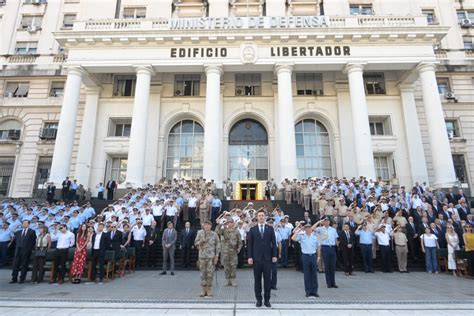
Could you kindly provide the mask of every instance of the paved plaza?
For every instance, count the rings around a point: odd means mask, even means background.
[[[338,271],[336,279],[340,289],[328,289],[325,285],[323,273],[318,275],[320,298],[304,298],[303,274],[292,270],[279,270],[278,291],[272,291],[272,309],[258,309],[254,308],[253,275],[251,270],[238,270],[238,288],[224,287],[224,276],[222,270],[218,271],[218,284],[214,290],[214,299],[199,298],[199,271],[177,271],[176,275],[159,276],[159,271],[139,271],[103,284],[74,284],[52,285],[46,284],[32,285],[28,283],[9,285],[10,270],[0,270],[0,314],[5,315],[96,315],[132,313],[138,315],[152,311],[154,315],[289,315],[297,309],[299,315],[314,315],[330,311],[338,315],[379,315],[383,312],[393,315],[416,315],[428,310],[431,315],[450,314],[455,310],[455,315],[474,315],[474,280],[465,278],[455,278],[447,274],[432,275],[421,272],[406,274],[395,273],[389,274],[380,273],[370,274],[358,273],[352,277],[347,277]]]

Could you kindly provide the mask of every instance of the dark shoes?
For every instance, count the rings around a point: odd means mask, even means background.
[[[17,283],[17,280],[12,280],[8,283],[12,284]]]
[[[171,272],[171,275],[175,275],[175,273],[173,272]]]
[[[256,306],[257,307],[262,307],[262,301],[257,301]]]
[[[265,307],[270,308],[271,308],[271,305],[269,301],[267,301],[264,303]]]
[[[277,287],[271,287],[272,290],[277,290]]]
[[[164,271],[159,274],[161,275],[166,275],[166,271]]]

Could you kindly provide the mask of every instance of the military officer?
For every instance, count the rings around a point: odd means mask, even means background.
[[[223,220],[221,225],[216,228],[216,232],[217,232],[221,239],[221,261],[224,267],[225,277],[227,282],[226,286],[237,286],[236,281],[236,272],[238,261],[238,254],[242,246],[242,242],[241,237],[239,231],[235,228],[234,222],[232,218],[228,218]]]
[[[199,264],[201,283],[202,290],[200,297],[212,298],[212,291],[213,275],[218,259],[221,247],[219,237],[215,232],[211,231],[212,223],[207,219],[200,219],[203,224],[203,229],[198,231],[195,241],[195,245],[199,252]]]

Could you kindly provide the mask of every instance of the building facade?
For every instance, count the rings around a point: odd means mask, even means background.
[[[18,197],[41,196],[43,183],[49,179],[59,185],[67,175],[94,191],[98,183],[114,178],[122,187],[139,186],[163,178],[213,178],[219,185],[225,180],[258,180],[330,176],[351,177],[360,175],[387,180],[394,174],[407,186],[419,180],[435,187],[469,186],[474,178],[474,103],[471,24],[474,20],[474,1],[435,0],[333,0],[329,1],[271,0],[181,0],[0,0],[0,194]]]

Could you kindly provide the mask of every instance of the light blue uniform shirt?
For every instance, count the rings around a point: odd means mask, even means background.
[[[211,203],[211,206],[214,207],[221,207],[222,205],[222,204],[221,200],[216,198],[217,199],[213,199]]]
[[[366,231],[362,229],[357,232],[357,235],[359,235],[359,243],[362,244],[372,244],[373,242],[373,233],[369,230]]]
[[[282,227],[279,229],[282,240],[288,240],[291,235],[291,229],[288,227]]]
[[[276,229],[275,231],[274,229],[276,241],[276,244],[280,243],[282,240],[280,229]]]
[[[313,232],[309,237],[306,232],[297,236],[297,241],[300,243],[301,247],[301,252],[304,254],[315,254],[319,243],[317,235]]]
[[[338,235],[337,230],[330,226],[327,228],[323,227],[319,227],[315,230],[318,235],[318,239],[321,245],[330,246],[335,246],[336,244],[336,240],[337,240],[339,236]]]
[[[13,234],[9,227],[6,229],[0,228],[0,242],[9,242],[11,239]]]

